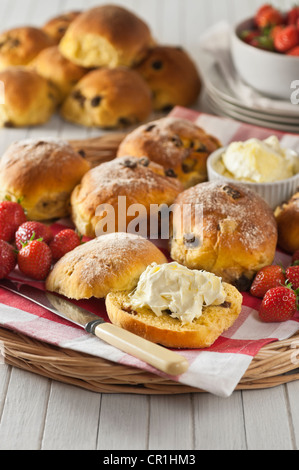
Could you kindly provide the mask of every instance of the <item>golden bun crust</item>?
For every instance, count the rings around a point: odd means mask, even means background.
[[[53,46],[46,49],[42,50],[28,66],[29,67],[34,70],[41,76],[52,82],[57,88],[59,95],[59,102],[62,102],[81,78],[89,71],[67,60],[60,52],[58,46]]]
[[[221,145],[217,138],[209,135],[202,129],[190,121],[178,118],[166,117],[141,126],[134,130],[126,136],[120,145],[118,151],[118,158],[127,155],[131,155],[139,157],[146,156],[153,161],[168,169],[172,169],[186,188],[207,180],[207,167],[206,163],[209,155],[214,151],[218,149]]]
[[[169,207],[184,188],[176,178],[167,175],[164,168],[146,159],[131,157],[124,157],[116,159],[93,168],[83,177],[81,182],[74,190],[71,197],[71,209],[72,219],[79,232],[91,238],[95,237],[100,226],[101,219],[105,219],[106,215],[103,211],[98,211],[101,205],[109,205],[113,207],[115,212],[113,220],[115,231],[127,231],[130,223],[136,218],[136,213],[124,216],[125,227],[118,225],[118,214],[119,202],[118,198],[122,196],[126,198],[125,204],[127,209],[134,204],[141,204],[145,212],[146,224],[150,223],[150,204],[165,204]]]
[[[277,245],[277,227],[273,212],[263,199],[254,192],[241,185],[217,181],[200,184],[180,194],[174,204],[181,209],[185,204],[185,214],[190,217],[191,225],[191,233],[186,234],[178,212],[173,215],[173,237],[171,241],[171,257],[176,261],[190,268],[203,269],[222,277],[223,281],[233,284],[241,290],[247,290],[255,274],[263,267],[272,263],[274,259]],[[195,217],[202,212],[202,217]]]
[[[227,298],[225,306],[210,306],[203,309],[203,315],[198,319],[189,324],[184,325],[177,319],[171,317],[165,313],[160,317],[156,316],[149,308],[136,309],[134,310],[130,308],[130,303],[129,292],[110,293],[106,298],[106,307],[109,318],[112,323],[122,328],[140,336],[148,340],[170,348],[193,349],[209,348],[219,337],[222,333],[232,326],[240,314],[243,298],[236,288],[228,284],[223,283]]]
[[[143,121],[148,117],[152,110],[152,101],[150,89],[146,83],[138,73],[130,69],[122,67],[112,69],[104,68],[92,71],[80,80],[66,99],[63,104],[61,110],[61,114],[64,119],[73,123],[89,127],[115,128],[119,128],[135,124]]]
[[[299,249],[299,190],[288,202],[279,207],[275,211],[275,215],[278,227],[278,245],[284,250],[292,254]]]
[[[199,96],[202,86],[201,80],[197,69],[193,61],[186,51],[181,48],[172,46],[157,45],[151,49],[147,57],[134,69],[142,75],[150,87],[153,93],[154,109],[158,111],[167,111],[171,109],[175,106],[182,106],[187,107],[193,105]]]
[[[20,199],[29,219],[36,220],[46,220],[68,216],[70,209],[69,199],[73,189],[91,166],[67,143],[50,139],[40,140],[27,140],[15,143],[10,146],[0,160],[0,200],[4,200],[7,195],[14,200]]]
[[[14,67],[0,72],[0,82],[4,83],[5,95],[5,103],[0,105],[0,127],[14,127],[33,126],[43,124],[49,121],[56,109],[58,101],[57,91],[51,82],[40,76],[33,70],[18,67]]]
[[[46,34],[43,30],[38,28],[25,26],[12,29],[5,31],[0,34],[0,70],[3,70],[11,66],[25,66],[34,59],[40,51],[55,44],[52,38]]]
[[[146,53],[147,49],[153,45],[153,41],[150,30],[147,24],[133,13],[122,7],[114,5],[103,5],[86,11],[79,16],[72,22],[60,43],[60,49],[63,55],[73,62],[85,67],[100,67],[104,66],[115,67],[120,65],[129,67],[143,59]]]
[[[114,233],[101,236],[78,247],[64,256],[55,264],[46,281],[46,289],[72,299],[104,298],[110,292],[134,289],[143,271],[153,262],[165,263],[166,259],[162,252],[152,243],[146,239],[132,234],[120,233]]]
[[[57,16],[52,18],[44,24],[43,29],[58,45],[62,38],[65,34],[69,26],[81,13],[81,11],[72,11]]]

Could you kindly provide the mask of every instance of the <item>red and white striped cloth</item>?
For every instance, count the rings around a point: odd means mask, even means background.
[[[219,396],[226,397],[231,396],[253,359],[263,346],[270,343],[292,337],[299,330],[299,312],[291,321],[275,324],[266,324],[259,321],[258,312],[261,300],[252,297],[248,293],[244,293],[242,311],[236,323],[224,334],[219,338],[211,348],[204,350],[181,350],[177,352],[187,358],[190,364],[189,370],[180,377],[168,377],[179,383],[194,387]],[[167,376],[144,363],[89,335],[79,328],[60,318],[43,308],[0,288],[0,325],[4,327],[47,343],[81,352],[154,373],[163,377]],[[224,118],[203,114],[183,108],[176,108],[170,115],[186,118],[197,123],[207,131],[217,136],[224,145],[236,140],[245,140],[252,137],[264,139],[271,135],[277,135],[288,146],[299,149],[299,136],[284,134],[280,132],[259,128]],[[80,306],[108,320],[104,300],[92,299],[92,300],[76,302]],[[275,262],[286,266],[291,262],[291,257],[277,250]],[[62,221],[52,226],[54,231],[59,231],[68,222]],[[44,289],[44,284],[26,279],[28,284]],[[17,270],[12,274],[11,279],[25,279]],[[161,244],[161,249],[166,249]]]

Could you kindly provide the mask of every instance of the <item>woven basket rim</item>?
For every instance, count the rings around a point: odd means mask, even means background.
[[[4,363],[62,383],[73,385],[97,393],[120,393],[158,395],[195,393],[200,393],[205,391],[175,382],[136,368],[116,363],[84,353],[59,347],[16,332],[12,330],[0,327],[0,340],[4,346]],[[299,344],[299,332],[288,340],[274,342],[263,347],[253,360],[236,388],[238,390],[267,389],[299,380],[299,367],[294,360],[294,345]]]

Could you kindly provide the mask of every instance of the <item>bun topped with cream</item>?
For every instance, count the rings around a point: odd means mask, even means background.
[[[225,283],[218,277],[208,272],[191,270],[176,263],[170,263],[159,265],[154,263],[143,272],[136,287],[133,291],[110,293],[106,299],[106,304],[108,315],[112,323],[156,343],[173,348],[205,348],[211,346],[222,333],[234,324],[241,311],[242,296],[235,287]]]

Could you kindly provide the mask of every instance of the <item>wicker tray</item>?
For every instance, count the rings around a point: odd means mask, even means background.
[[[121,393],[158,395],[191,393],[203,391],[164,379],[158,376],[92,356],[53,346],[0,327],[0,340],[4,345],[4,351],[5,363],[57,381],[69,384],[95,392],[104,393]],[[274,343],[264,347],[254,359],[246,373],[238,385],[237,390],[256,389],[264,389],[299,380],[299,369],[293,358],[296,353],[294,346],[299,346],[299,333],[289,340]],[[93,167],[99,164],[113,159],[116,155],[118,147],[125,135],[121,133],[113,133],[91,139],[75,140],[70,141],[71,145],[89,161]]]
[[[110,161],[116,157],[117,151],[120,144],[126,135],[125,133],[115,133],[111,132],[98,137],[76,140],[70,140],[69,142],[73,148],[77,151],[89,161],[92,168],[100,164],[105,162]]]
[[[110,393],[158,395],[196,393],[204,391],[166,380],[153,374],[144,372],[138,369],[113,363],[103,359],[50,345],[0,327],[0,340],[4,346],[4,359],[6,364],[61,382],[99,393]],[[235,390],[267,389],[299,380],[299,370],[295,360],[296,354],[295,347],[299,345],[299,333],[288,340],[273,343],[262,348],[259,353],[253,360],[247,371]]]

